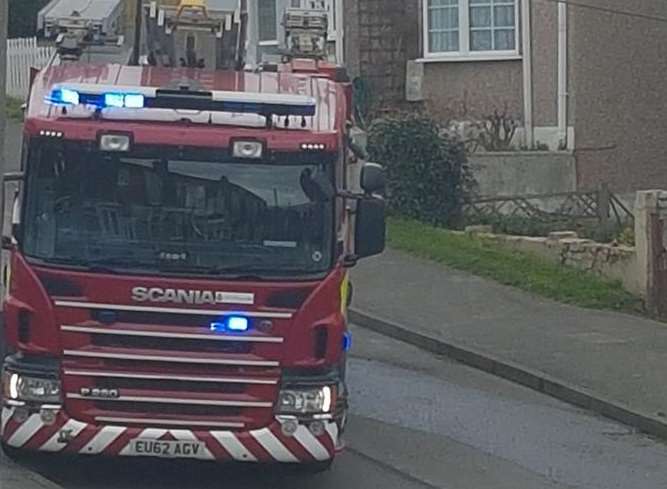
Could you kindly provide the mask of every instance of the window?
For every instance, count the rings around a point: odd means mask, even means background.
[[[277,30],[278,26],[276,0],[258,0],[258,9],[259,39],[260,43],[271,44],[271,43],[276,44],[278,41],[278,34]]]
[[[292,8],[315,9],[319,9],[326,10],[328,14],[328,39],[331,41],[336,39],[337,35],[337,27],[338,23],[336,6],[336,0],[290,0],[290,5]]]
[[[518,55],[518,17],[517,0],[423,0],[425,24],[424,34],[425,56],[430,58]]]

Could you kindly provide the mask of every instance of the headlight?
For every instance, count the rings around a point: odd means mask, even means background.
[[[315,389],[287,389],[280,392],[277,409],[280,414],[304,414],[329,413],[332,406],[332,388],[327,386]]]
[[[8,399],[22,401],[28,401],[48,403],[57,403],[61,402],[61,396],[60,381],[53,379],[42,378],[25,376],[11,371],[4,371],[2,378],[2,386],[3,398]]]
[[[238,140],[233,142],[232,154],[236,158],[242,158],[246,159],[248,158],[255,159],[262,158],[264,151],[264,144],[260,141],[246,141]]]

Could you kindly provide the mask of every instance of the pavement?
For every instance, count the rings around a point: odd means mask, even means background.
[[[468,274],[448,269],[438,264],[389,249],[384,255],[362,262],[352,273],[355,293],[351,318],[355,323],[439,354],[443,354],[480,369],[522,384],[565,401],[591,410],[656,436],[667,437],[667,390],[664,385],[667,368],[667,324],[620,313],[589,310],[556,303]]]

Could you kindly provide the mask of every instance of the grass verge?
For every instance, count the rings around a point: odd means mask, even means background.
[[[24,116],[22,106],[24,103],[22,100],[14,98],[8,97],[6,106],[7,112],[7,119],[15,121],[23,121]]]
[[[453,268],[465,271],[548,298],[565,303],[596,309],[606,309],[636,313],[644,312],[642,301],[624,290],[620,283],[605,280],[586,272],[554,264],[534,255],[507,250],[489,243],[483,243],[470,237],[427,225],[411,220],[396,218],[391,218],[388,223],[388,238],[390,247],[424,258],[430,259]]]

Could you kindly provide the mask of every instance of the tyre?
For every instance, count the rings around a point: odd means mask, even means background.
[[[9,458],[17,461],[26,456],[26,453],[23,451],[14,447],[9,446],[4,442],[0,442],[0,446],[5,455]]]

